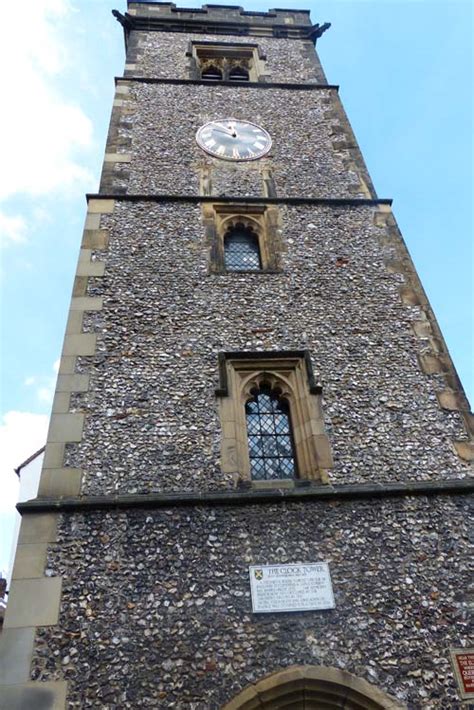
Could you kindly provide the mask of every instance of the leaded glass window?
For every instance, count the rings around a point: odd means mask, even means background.
[[[258,239],[257,235],[250,229],[245,228],[244,224],[238,223],[235,227],[228,231],[224,239],[224,252],[225,268],[230,271],[235,271],[246,270],[257,271],[261,269],[261,263]]]
[[[261,386],[259,390],[255,392],[253,398],[247,402],[245,407],[249,448],[251,478],[255,480],[265,480],[291,478],[296,475],[296,468],[294,448],[292,437],[288,403],[267,386]]]

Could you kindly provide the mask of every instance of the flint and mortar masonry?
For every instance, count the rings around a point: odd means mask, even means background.
[[[188,34],[141,32],[136,44],[136,68],[129,71],[127,75],[168,79],[193,79],[189,50],[190,44],[208,42],[233,44],[257,44],[266,59],[265,72],[265,80],[272,83],[327,83],[314,51],[312,43],[308,40],[304,41],[287,39],[260,37],[237,37],[233,35],[209,35],[197,33]],[[169,61],[172,54],[174,61]],[[294,71],[298,66],[298,72]]]
[[[62,516],[60,530],[61,548],[50,550],[48,573],[64,577],[60,627],[39,630],[31,677],[38,680],[67,678],[70,689],[68,708],[164,708],[217,710],[243,687],[276,670],[297,663],[342,668],[384,689],[414,710],[460,710],[446,648],[467,634],[468,609],[462,597],[469,580],[468,501],[465,497],[440,497],[383,501],[299,504],[137,511]],[[252,615],[248,579],[248,565],[273,563],[278,562],[330,562],[336,609],[317,613]]]
[[[263,196],[262,170],[271,169],[279,197],[367,197],[367,189],[361,182],[359,173],[348,147],[341,145],[340,134],[333,131],[340,125],[340,118],[333,111],[332,89],[312,89],[297,91],[271,88],[260,91],[249,87],[162,84],[127,82],[129,89],[127,107],[130,111],[128,128],[119,128],[119,135],[129,139],[130,147],[126,149],[131,158],[127,165],[127,179],[124,183],[121,165],[116,166],[117,179],[109,184],[119,193],[125,188],[129,194],[166,194],[199,195],[199,171],[206,165],[209,169],[215,196]],[[233,116],[261,124],[272,135],[273,145],[269,158],[260,161],[234,164],[208,157],[196,144],[195,135],[199,127],[214,118]],[[158,106],[167,106],[167,112],[156,111]]]
[[[103,298],[103,310],[84,315],[84,330],[97,335],[97,352],[94,358],[79,358],[78,369],[91,377],[89,392],[72,395],[72,411],[85,413],[85,427],[82,442],[67,445],[66,465],[85,470],[83,493],[92,494],[227,488],[233,483],[222,474],[219,463],[221,434],[214,391],[218,381],[217,358],[218,351],[310,349],[318,381],[323,385],[323,407],[334,456],[333,483],[382,482],[464,477],[469,469],[453,449],[452,440],[467,438],[459,412],[440,409],[436,393],[445,387],[442,373],[423,374],[416,354],[425,341],[416,339],[410,324],[421,316],[421,307],[403,304],[400,294],[405,276],[387,269],[384,261],[395,257],[394,247],[380,242],[384,229],[374,224],[374,207],[281,207],[282,274],[209,274],[209,251],[198,205],[167,203],[117,201],[113,215],[103,215],[101,225],[109,230],[109,248],[104,278],[89,278],[89,295]]]

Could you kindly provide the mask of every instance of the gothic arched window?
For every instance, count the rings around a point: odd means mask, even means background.
[[[252,399],[248,400],[245,406],[249,447],[250,469],[251,478],[255,480],[266,480],[296,477],[296,462],[291,427],[289,407],[287,401],[280,396],[277,389],[272,390],[269,385],[262,384],[258,390],[254,390]]]
[[[222,72],[216,65],[210,65],[203,69],[201,74],[201,78],[207,80],[219,81],[222,80]]]
[[[244,67],[240,66],[236,66],[231,69],[229,73],[229,77],[228,77],[230,81],[249,81],[249,73]]]
[[[304,351],[219,352],[219,388],[215,390],[218,397],[222,429],[221,463],[224,474],[231,476],[238,485],[251,481],[254,488],[275,487],[297,485],[292,479],[329,483],[328,472],[333,466],[330,442],[325,430],[320,384],[316,382],[309,353]]]
[[[246,227],[241,223],[237,223],[234,227],[230,228],[225,235],[224,240],[224,256],[225,268],[230,271],[257,271],[261,270],[261,261],[258,237],[252,229]]]

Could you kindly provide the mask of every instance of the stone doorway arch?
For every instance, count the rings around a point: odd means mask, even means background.
[[[233,699],[222,707],[222,710],[274,710],[287,708],[287,710],[406,710],[406,706],[367,682],[345,671],[330,667],[314,666],[294,666],[268,676],[254,684],[248,686]]]

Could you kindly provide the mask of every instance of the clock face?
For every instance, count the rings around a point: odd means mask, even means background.
[[[198,145],[209,154],[218,158],[234,161],[246,161],[259,159],[270,150],[272,142],[269,133],[254,123],[231,118],[225,118],[207,123],[197,131],[196,138]]]

